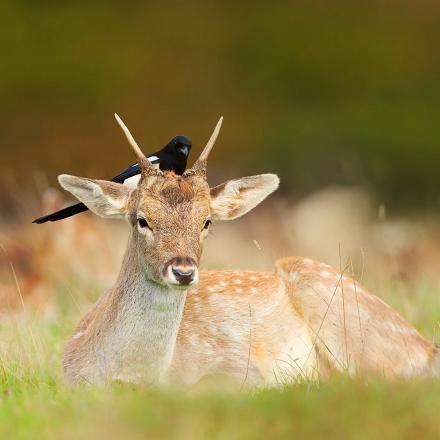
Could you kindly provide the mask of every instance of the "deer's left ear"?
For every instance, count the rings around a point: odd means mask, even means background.
[[[279,182],[278,176],[273,174],[261,174],[263,175],[252,176],[231,180],[210,189],[211,201],[211,213],[213,220],[229,220],[237,218],[243,215],[252,209],[265,199],[270,194],[278,188]]]
[[[103,180],[97,180],[73,176],[66,174],[58,176],[58,181],[63,188],[71,193],[88,207],[92,211],[99,216],[109,218],[121,218],[126,214],[130,189],[121,184]]]

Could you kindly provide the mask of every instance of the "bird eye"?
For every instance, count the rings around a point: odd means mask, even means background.
[[[149,228],[149,225],[147,221],[143,218],[138,218],[138,225],[142,228]]]
[[[204,225],[204,229],[208,229],[209,227],[212,223],[213,222],[209,219],[207,220],[206,221]]]

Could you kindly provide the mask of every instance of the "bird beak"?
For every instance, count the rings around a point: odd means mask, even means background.
[[[177,148],[179,152],[181,152],[184,156],[188,156],[189,152],[189,150],[187,146],[181,146]]]

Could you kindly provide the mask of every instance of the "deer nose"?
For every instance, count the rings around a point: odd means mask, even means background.
[[[192,284],[196,281],[197,275],[197,267],[195,262],[192,258],[176,257],[169,261],[166,268],[165,272],[172,276],[168,276],[167,278],[175,278],[172,281],[176,282],[181,285],[186,286]]]
[[[174,276],[179,283],[183,285],[188,285],[194,280],[195,274],[195,268],[187,268],[183,269],[180,267],[176,267],[172,266],[172,272]]]

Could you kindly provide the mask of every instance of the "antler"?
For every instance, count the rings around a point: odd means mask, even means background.
[[[158,170],[151,164],[145,156],[133,137],[129,130],[120,117],[115,113],[114,115],[117,122],[123,131],[129,143],[133,149],[138,159],[138,161],[141,171],[141,176],[156,175],[158,174]]]
[[[197,174],[203,176],[201,177],[206,177],[207,164],[207,160],[210,153],[215,143],[221,128],[223,120],[221,116],[208,142],[199,157],[193,165],[189,170],[185,171],[184,176],[189,176]]]

